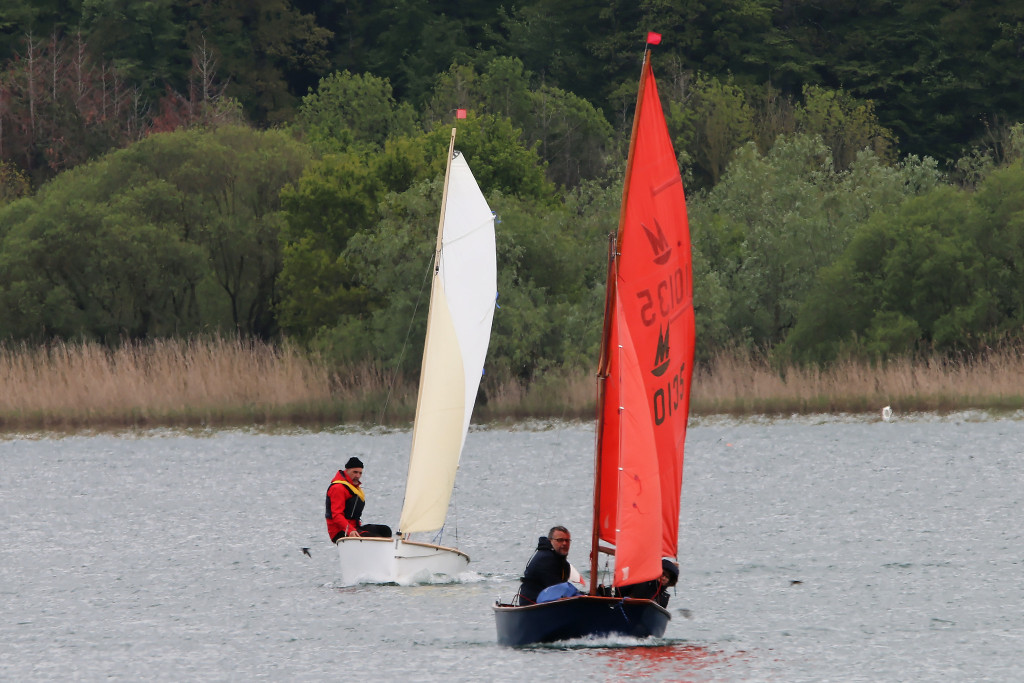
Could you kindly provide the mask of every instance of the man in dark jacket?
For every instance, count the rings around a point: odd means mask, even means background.
[[[363,470],[363,463],[357,457],[351,457],[347,462],[344,470],[339,470],[327,489],[325,513],[328,533],[333,543],[340,538],[360,536],[367,537],[392,537],[391,529],[385,525],[361,524],[361,515],[365,505],[365,495],[361,487],[361,477]]]
[[[659,578],[647,582],[621,587],[620,596],[653,600],[666,609],[670,596],[667,589],[676,585],[679,573],[678,566],[670,560],[663,558],[662,563],[663,572]]]
[[[529,561],[523,575],[518,595],[520,605],[535,604],[538,595],[544,588],[568,581],[570,577],[570,565],[567,558],[571,542],[571,535],[564,526],[551,527],[547,537],[539,537],[537,549]]]

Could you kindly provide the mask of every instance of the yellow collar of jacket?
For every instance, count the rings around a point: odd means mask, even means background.
[[[336,479],[332,481],[332,484],[341,484],[347,487],[352,493],[356,495],[365,503],[365,495],[361,488],[356,486],[351,482],[346,479]]]

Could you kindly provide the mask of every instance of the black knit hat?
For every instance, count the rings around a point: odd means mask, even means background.
[[[362,461],[358,457],[352,456],[347,462],[344,469],[357,468],[363,468],[364,466]]]
[[[677,565],[670,560],[664,558],[662,561],[663,572],[667,573],[669,577],[669,586],[673,586],[677,583],[679,572]]]

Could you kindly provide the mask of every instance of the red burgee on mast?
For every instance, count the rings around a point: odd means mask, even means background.
[[[466,119],[467,117],[467,110],[465,109],[456,109],[456,118],[459,119]]]
[[[624,193],[620,226],[614,300],[616,312],[608,346],[609,366],[602,429],[602,482],[599,504],[599,536],[616,546],[614,585],[637,583],[661,576],[661,556],[677,557],[679,506],[695,338],[692,293],[691,252],[683,186],[649,62],[645,59]]]
[[[659,45],[662,37],[660,33],[652,32],[648,32],[647,39],[647,44],[652,45]]]

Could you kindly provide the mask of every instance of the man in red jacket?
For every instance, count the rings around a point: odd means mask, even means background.
[[[388,526],[375,524],[361,524],[361,515],[365,505],[365,495],[361,487],[361,477],[363,470],[363,463],[356,457],[351,457],[347,462],[344,470],[339,470],[327,489],[325,513],[328,533],[333,543],[343,537],[391,537],[392,533]]]

